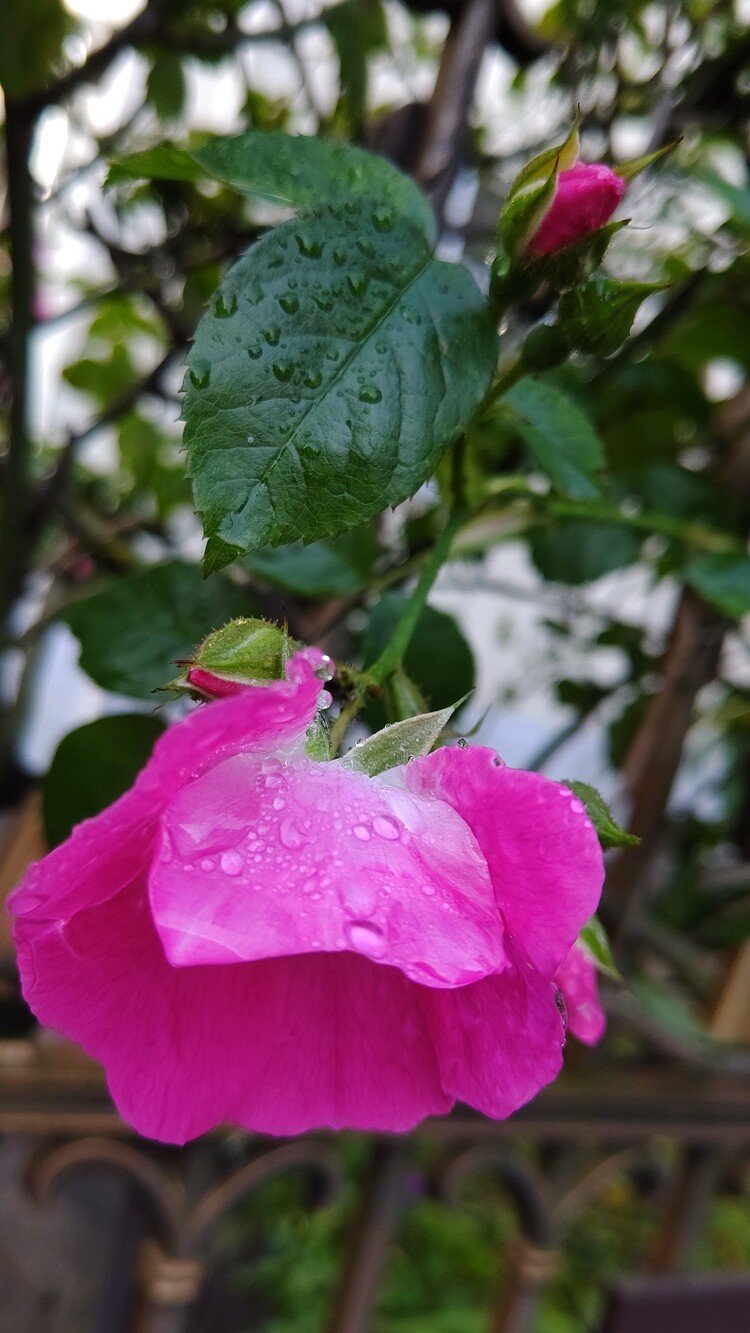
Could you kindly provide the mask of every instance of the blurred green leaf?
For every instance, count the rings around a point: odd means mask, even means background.
[[[637,560],[643,540],[632,531],[616,524],[591,520],[573,519],[553,522],[532,531],[530,538],[531,553],[535,564],[544,577],[553,582],[577,585],[589,582]]]
[[[593,916],[580,932],[579,939],[593,959],[598,969],[604,974],[615,980],[623,980],[615,964],[609,940],[603,926],[598,917]]]
[[[146,93],[147,99],[153,106],[158,115],[164,120],[177,119],[183,112],[186,94],[186,85],[182,56],[161,49],[155,56],[148,76]]]
[[[0,84],[8,97],[17,98],[36,92],[46,84],[61,56],[65,37],[77,26],[72,15],[59,0],[6,0],[2,7],[2,37],[0,41]]]
[[[130,575],[123,576],[64,608],[59,615],[81,642],[81,666],[101,688],[138,698],[147,698],[168,679],[170,663],[190,656],[197,643],[225,622],[254,610],[247,595],[225,578],[207,585],[198,567],[175,562],[151,567]]]
[[[137,714],[121,714],[100,718],[77,729],[65,736],[58,747],[49,770],[42,782],[42,809],[46,839],[50,847],[55,847],[66,839],[76,824],[97,814],[118,798],[130,787],[147,760],[157,739],[164,730],[164,724],[153,716]]]
[[[336,539],[305,544],[297,542],[276,548],[269,548],[253,553],[244,560],[246,566],[272,583],[300,596],[314,598],[354,596],[367,586],[380,550],[374,529],[368,527],[355,530]]]
[[[630,332],[636,314],[645,297],[665,289],[663,283],[621,281],[600,274],[591,277],[586,282],[562,294],[558,309],[558,323],[573,349],[588,355],[601,356],[611,355],[624,343]]]
[[[724,614],[736,620],[750,612],[750,557],[735,557],[730,555],[708,554],[697,557],[688,563],[683,572],[684,581],[697,591],[701,596]]]
[[[516,384],[504,398],[502,404],[511,408],[519,431],[552,481],[556,489],[573,499],[584,500],[596,498],[601,493],[593,477],[604,467],[605,461],[600,441],[588,418],[576,403],[552,384],[544,380],[527,377]]]
[[[421,614],[404,659],[404,669],[424,694],[431,708],[437,710],[451,707],[460,698],[470,693],[474,688],[475,668],[472,652],[452,617],[428,605]],[[375,662],[390,641],[407,599],[402,593],[388,593],[374,606],[363,638],[362,654],[365,664]]]

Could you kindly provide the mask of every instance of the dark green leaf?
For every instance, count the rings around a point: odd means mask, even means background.
[[[549,476],[557,490],[573,499],[584,500],[596,498],[600,492],[593,478],[605,463],[601,444],[588,418],[575,402],[550,383],[527,377],[514,386],[502,401],[513,410],[519,431]]]
[[[17,98],[33,93],[43,87],[61,54],[65,37],[77,25],[60,0],[6,0],[2,7],[2,36],[0,40],[0,83],[7,96]]]
[[[152,715],[122,714],[100,718],[70,733],[61,741],[48,772],[42,783],[42,807],[46,838],[50,847],[56,846],[67,838],[76,824],[99,813],[128,789],[147,760],[156,741],[164,729],[164,724]]]
[[[301,541],[273,549],[262,550],[246,558],[245,564],[270,582],[303,597],[347,597],[355,595],[367,586],[379,549],[376,534],[371,528],[361,528],[333,540],[316,542],[305,546]]]
[[[430,475],[444,449],[455,440],[485,394],[495,366],[496,335],[483,297],[466,269],[435,260],[422,233],[384,206],[351,202],[344,208],[325,208],[268,232],[227,275],[197,331],[186,376],[185,435],[196,503],[212,545],[208,554],[214,569],[238,552],[291,542],[329,537],[365,522],[385,507],[404,500]]]
[[[554,582],[576,585],[592,581],[616,569],[633,563],[638,557],[642,540],[633,531],[613,523],[575,519],[551,523],[532,532],[530,545],[534,562],[544,577]]]
[[[119,579],[65,608],[61,615],[81,643],[81,666],[102,688],[137,698],[150,698],[152,691],[165,683],[172,661],[190,656],[197,643],[224,622],[253,609],[246,594],[224,579],[207,585],[198,567],[174,562],[149,568]]]
[[[750,611],[750,557],[715,554],[708,554],[697,557],[689,562],[683,573],[684,581],[696,590],[701,596],[724,614],[734,619],[739,619]]]
[[[147,99],[162,119],[176,119],[182,114],[186,93],[186,86],[183,65],[183,58],[168,51],[159,51],[154,60],[147,81]]]
[[[474,689],[475,667],[472,652],[452,617],[428,605],[421,614],[404,659],[404,667],[423,692],[429,705],[437,710],[449,707]],[[405,605],[406,597],[399,593],[389,593],[380,600],[372,610],[362,645],[363,660],[368,664],[374,662],[388,644]]]
[[[601,795],[594,787],[579,781],[569,781],[564,784],[583,802],[603,849],[639,844],[639,838],[627,832],[616,823],[608,806]]]

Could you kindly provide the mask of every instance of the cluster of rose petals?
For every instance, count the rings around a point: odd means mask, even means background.
[[[24,993],[41,1022],[73,1039],[105,1066],[113,1098],[123,1117],[144,1135],[179,1144],[223,1122],[283,1136],[322,1126],[401,1131],[461,1100],[493,1117],[506,1117],[558,1074],[565,1034],[558,987],[567,992],[575,1031],[579,999],[588,1009],[580,1035],[592,1040],[592,965],[573,947],[580,929],[596,908],[603,876],[601,851],[583,807],[568,790],[535,774],[508,769],[486,748],[445,748],[373,779],[337,761],[314,763],[305,756],[304,738],[318,705],[321,654],[308,648],[289,662],[286,679],[199,707],[164,734],[132,789],[30,869],[11,902]]]
[[[529,244],[529,251],[538,257],[551,254],[589,235],[603,226],[610,220],[625,192],[626,182],[610,168],[603,164],[579,163],[559,174],[553,199],[543,219]]]

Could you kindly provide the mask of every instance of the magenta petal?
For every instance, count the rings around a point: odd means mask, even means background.
[[[595,1045],[602,1037],[606,1024],[606,1018],[598,999],[596,966],[584,948],[576,943],[558,970],[556,979],[565,1003],[569,1032],[585,1045]]]
[[[435,1054],[419,999],[422,992],[394,969],[377,966],[353,954],[308,956],[227,967],[171,968],[165,959],[140,887],[125,891],[101,907],[81,912],[67,929],[41,930],[22,920],[16,926],[26,994],[42,1022],[65,1033],[106,1066],[111,1093],[122,1115],[143,1135],[179,1144],[223,1122],[237,1123],[252,1131],[284,1135],[324,1126],[393,1131],[407,1130],[427,1115],[449,1111],[454,1098],[441,1087]]]
[[[579,163],[559,174],[555,195],[549,208],[529,245],[530,252],[540,256],[553,253],[574,243],[605,225],[612,216],[625,192],[626,182],[604,163]]]
[[[552,978],[585,923],[596,910],[604,878],[602,852],[583,805],[568,789],[537,774],[505,767],[491,750],[484,747],[464,748],[444,748],[407,766],[405,779],[410,790],[420,795],[431,794],[450,804],[470,827],[490,869],[496,898],[510,934],[520,943],[527,957],[545,975]]]
[[[224,761],[179,791],[164,814],[158,851],[148,879],[153,916],[169,961],[176,966],[237,962],[319,951],[352,951],[401,969],[407,976],[429,986],[462,985],[504,967],[503,928],[486,863],[469,828],[450,806],[433,798],[417,799],[403,790],[328,763],[265,761],[244,753]]]
[[[54,918],[66,919],[79,910],[108,899],[131,881],[150,861],[160,813],[178,789],[208,765],[243,748],[263,753],[290,742],[305,732],[315,712],[320,685],[314,674],[314,665],[300,654],[288,664],[289,679],[266,686],[245,689],[240,697],[199,707],[159,738],[150,759],[131,789],[98,816],[77,826],[68,840],[31,868],[8,902],[11,913],[43,921]]]
[[[441,1081],[446,1093],[492,1117],[502,1119],[510,1115],[556,1077],[562,1065],[564,1026],[556,1001],[554,984],[544,978],[522,957],[500,975],[488,977],[472,985],[451,991],[424,991],[424,1007],[439,1062]]]

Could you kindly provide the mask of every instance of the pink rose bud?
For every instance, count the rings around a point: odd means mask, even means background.
[[[216,699],[234,696],[246,688],[245,684],[234,680],[224,679],[205,669],[193,666],[187,670],[187,682],[191,687],[207,697]]]
[[[537,256],[548,255],[568,246],[594,232],[607,223],[624,195],[626,182],[610,168],[603,164],[579,163],[559,174],[555,195],[547,212],[528,246],[529,252]]]

